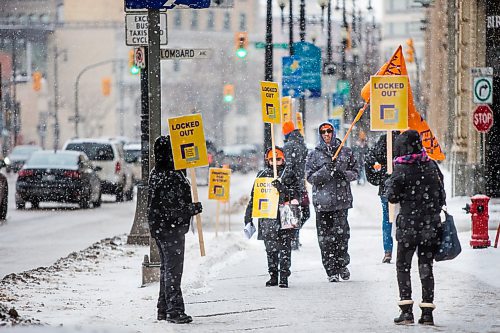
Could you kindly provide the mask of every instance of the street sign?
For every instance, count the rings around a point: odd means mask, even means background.
[[[309,98],[316,98],[321,97],[321,76],[322,72],[321,59],[321,49],[313,44],[308,42],[298,42],[293,44],[294,55],[301,59],[302,75],[302,81],[303,95]]]
[[[476,104],[492,104],[493,100],[493,77],[474,77],[473,82],[473,102]]]
[[[408,95],[409,85],[408,76],[371,76],[370,83],[370,126],[372,131],[405,130],[408,128]]]
[[[143,47],[139,47],[134,49],[134,62],[137,67],[143,69],[146,67],[145,60],[145,48]]]
[[[182,49],[160,49],[160,60],[176,60],[197,59],[206,59],[211,58],[212,53],[212,49],[195,49],[186,48]]]
[[[199,9],[206,8],[210,7],[211,0],[125,0],[125,9],[173,9],[174,7]]]
[[[476,130],[481,133],[486,133],[490,130],[493,125],[494,119],[493,113],[489,105],[480,105],[473,111],[473,124]]]
[[[346,95],[338,92],[334,92],[332,95],[332,107],[334,107],[344,105],[344,96]]]
[[[471,72],[472,76],[493,76],[493,68],[491,67],[473,67],[475,68],[471,68]]]
[[[279,87],[278,83],[274,82],[262,81],[260,83],[261,93],[263,122],[278,124],[282,123],[281,122],[280,100]]]
[[[273,43],[273,48],[278,49],[287,49],[289,48],[289,44],[287,43]],[[254,45],[256,49],[265,49],[266,45],[266,43],[264,42],[255,42]]]
[[[131,46],[148,46],[148,18],[147,14],[143,13],[126,13],[126,45]],[[167,30],[167,13],[160,13],[160,45],[168,45]]]
[[[300,97],[302,92],[302,75],[301,58],[294,56],[287,56],[282,58],[282,96],[289,96],[293,98]]]

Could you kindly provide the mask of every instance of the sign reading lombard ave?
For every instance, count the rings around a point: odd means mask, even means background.
[[[141,13],[126,13],[126,46],[148,46],[148,19],[147,14]],[[167,36],[167,13],[160,13],[160,45],[167,45],[168,41]]]
[[[160,58],[163,60],[172,60],[193,59],[204,59],[211,58],[212,53],[212,49],[194,49],[184,48],[182,49],[160,49]]]

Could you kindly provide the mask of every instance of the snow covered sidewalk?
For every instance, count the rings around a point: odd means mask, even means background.
[[[381,264],[382,254],[379,199],[374,187],[353,185],[355,208],[350,212],[351,238],[350,244],[351,264],[351,280],[338,283],[329,283],[321,263],[313,216],[301,233],[302,250],[292,253],[292,274],[289,280],[290,289],[263,286],[268,277],[264,244],[254,239],[246,241],[242,233],[242,217],[233,218],[233,232],[220,233],[217,238],[208,227],[205,236],[207,257],[200,258],[196,235],[188,234],[183,288],[187,313],[194,317],[193,323],[188,325],[176,325],[156,321],[156,304],[158,283],[141,288],[141,261],[150,248],[126,245],[124,236],[102,241],[87,249],[62,259],[50,267],[7,276],[0,284],[0,302],[9,308],[14,307],[23,319],[35,318],[52,326],[79,327],[88,331],[96,328],[113,332],[227,332],[246,331],[269,332],[408,332],[421,331],[444,332],[500,332],[500,249],[493,248],[474,250],[468,246],[470,231],[460,233],[463,251],[456,260],[435,264],[436,296],[435,327],[396,327],[391,320],[398,314],[395,264]],[[420,284],[415,259],[412,270],[412,284],[416,303],[420,302]],[[420,316],[420,310],[415,306],[415,315]],[[490,229],[490,238],[494,237],[495,231]],[[0,324],[12,321],[0,319]]]

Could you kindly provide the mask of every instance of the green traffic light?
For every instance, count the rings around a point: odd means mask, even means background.
[[[234,99],[235,98],[231,95],[225,95],[224,98],[224,102],[229,103],[233,101]]]
[[[130,74],[135,75],[139,74],[140,73],[140,69],[137,66],[133,65],[135,66],[131,66],[130,69]]]
[[[245,48],[241,48],[237,49],[236,53],[237,57],[241,58],[245,58],[246,57],[248,52],[247,51]]]

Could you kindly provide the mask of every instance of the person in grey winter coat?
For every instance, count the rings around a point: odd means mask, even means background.
[[[318,239],[322,257],[322,261],[330,282],[338,282],[340,278],[347,280],[351,277],[347,266],[350,262],[350,257],[348,253],[348,241],[350,237],[350,230],[347,218],[348,214],[348,209],[352,208],[352,196],[350,182],[357,180],[358,176],[358,165],[350,148],[344,146],[335,160],[332,158],[340,145],[341,141],[336,138],[334,127],[326,121],[319,126],[320,143],[308,155],[306,163],[306,177],[308,182],[312,184],[312,195],[313,203],[316,213],[316,224]]]
[[[285,138],[285,143],[283,147],[287,166],[282,177],[285,183],[292,183],[297,184],[299,193],[301,193],[301,227],[310,218],[309,200],[306,187],[305,186],[305,165],[308,152],[303,136],[297,128],[296,130],[293,122],[290,121],[284,122],[282,127]],[[301,246],[299,239],[300,228],[294,229],[294,234],[292,238],[292,250],[298,250],[299,246]]]
[[[422,302],[420,306],[423,314],[419,320],[419,324],[434,325],[432,312],[435,307],[433,303],[434,290],[433,262],[442,234],[442,227],[440,217],[440,213],[446,199],[443,182],[443,177],[436,162],[430,159],[423,147],[419,133],[414,130],[409,130],[400,134],[395,141],[394,173],[385,182],[385,194],[390,203],[400,203],[400,211],[397,217],[396,222],[397,256],[396,262],[397,276],[400,298],[398,304],[401,310],[401,315],[393,320],[397,324],[412,324],[414,320],[412,309],[413,305],[410,270],[413,255],[417,252],[419,273],[422,287]]]
[[[185,234],[189,231],[191,217],[202,212],[202,206],[200,202],[192,203],[190,182],[185,177],[184,170],[175,170],[172,151],[169,136],[159,136],[154,143],[154,153],[155,165],[149,176],[148,197],[148,221],[151,237],[155,240],[158,247],[161,262],[160,271],[160,288],[157,306],[157,319],[180,324],[192,322],[192,317],[185,314],[185,308],[181,288],[181,283],[183,271],[185,244]]]

